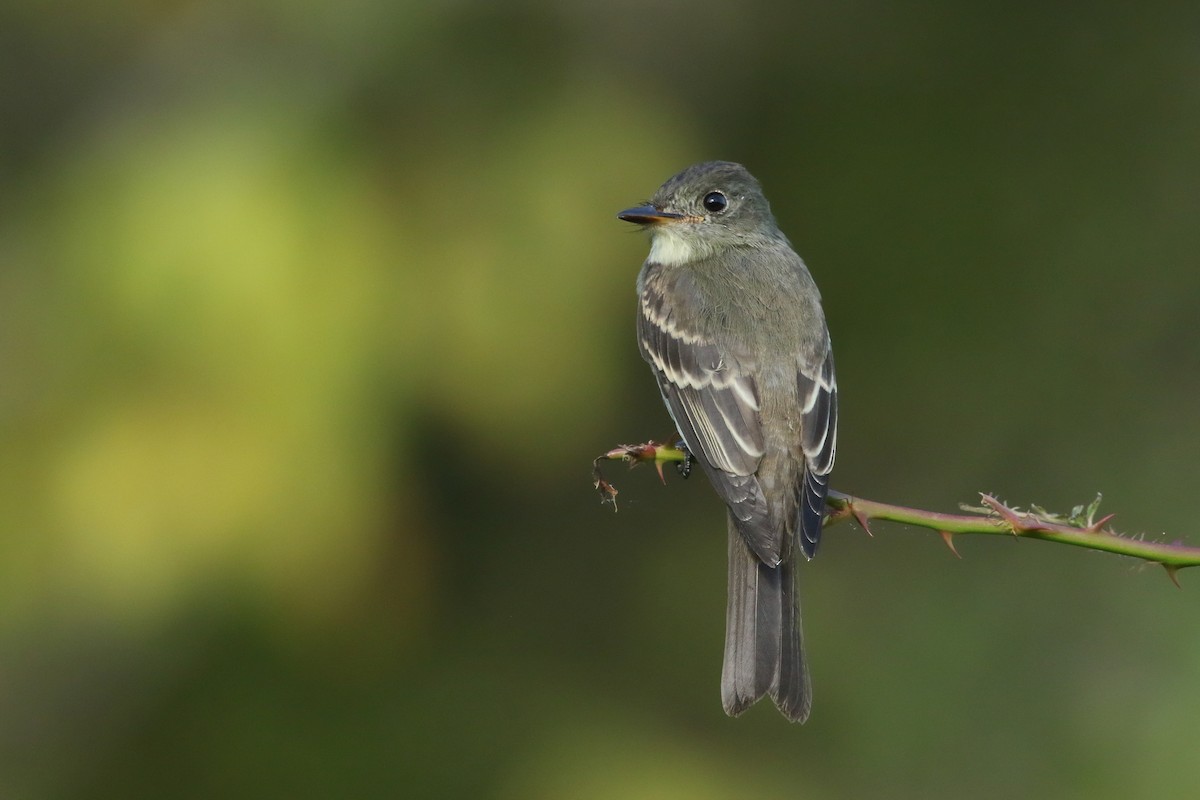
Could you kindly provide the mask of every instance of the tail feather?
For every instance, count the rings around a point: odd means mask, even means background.
[[[767,693],[788,720],[802,722],[808,717],[811,706],[811,686],[804,658],[799,608],[796,603],[794,550],[776,567],[765,565],[748,547],[731,517],[729,523],[729,572],[726,643],[722,681],[722,699],[726,712],[732,716],[739,714]]]

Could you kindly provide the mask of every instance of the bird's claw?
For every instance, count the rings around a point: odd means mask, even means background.
[[[691,473],[694,462],[694,457],[683,441],[678,441],[674,447],[683,452],[684,456],[683,460],[676,462],[676,468],[682,478],[687,479]]]

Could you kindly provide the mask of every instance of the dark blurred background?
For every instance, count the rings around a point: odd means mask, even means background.
[[[835,489],[945,511],[983,491],[1064,511],[1102,492],[1122,531],[1200,543],[1195,514],[1200,378],[1200,4],[1080,4],[612,2],[216,2],[8,3],[0,13],[0,790],[2,798],[414,797],[565,798],[1192,798],[1200,729],[1200,590],[1189,572],[1178,591],[1159,569],[1093,553],[1009,538],[960,539],[957,561],[933,533],[880,524],[873,540],[851,525],[833,527],[801,586],[817,704],[807,726],[789,726],[766,704],[730,721],[718,702],[726,581],[724,515],[705,482],[612,467],[621,513],[601,506],[590,482],[590,458],[614,444],[670,435],[670,423],[633,342],[634,279],[648,242],[613,216],[692,161],[741,160],[762,180],[779,220],[823,287],[844,403]]]

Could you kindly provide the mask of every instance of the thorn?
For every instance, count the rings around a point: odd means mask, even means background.
[[[1010,527],[1015,536],[1030,532],[1042,530],[1053,530],[1036,518],[1029,515],[1023,517],[1017,512],[989,495],[981,493],[981,500],[1005,521]]]
[[[1177,578],[1178,567],[1173,565],[1163,564],[1163,566],[1168,576],[1177,588],[1182,588]]]
[[[1103,527],[1117,515],[1114,513],[1108,515],[1088,526],[1085,530],[1095,533],[1103,533]]]
[[[953,542],[953,534],[949,531],[939,531],[940,534],[944,542],[954,555],[961,560],[962,556],[957,551]]]
[[[1019,520],[1013,511],[995,498],[987,494],[980,493],[981,502],[999,516],[1002,520],[1008,524],[1014,535],[1018,535]]]
[[[663,469],[663,462],[655,459],[655,467],[658,475],[662,484],[664,485],[666,484],[665,477]]]
[[[869,537],[873,538],[873,533],[870,528],[868,522],[868,518],[854,506],[852,501],[848,503],[851,512],[858,523],[867,534]]]

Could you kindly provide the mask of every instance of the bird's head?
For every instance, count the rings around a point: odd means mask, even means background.
[[[697,164],[682,171],[664,183],[647,203],[621,212],[617,217],[647,229],[653,237],[649,261],[668,265],[683,264],[703,258],[731,247],[757,246],[782,238],[758,181],[742,165],[731,162],[716,161]]]

